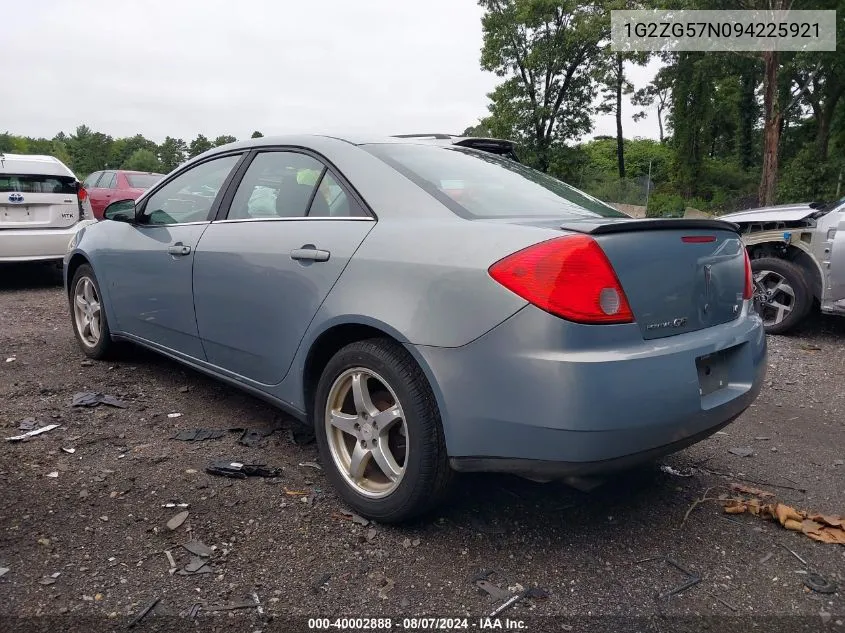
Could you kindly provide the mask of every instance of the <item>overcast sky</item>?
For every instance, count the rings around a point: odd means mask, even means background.
[[[0,128],[19,134],[51,137],[60,130],[72,132],[80,122],[116,137],[140,133],[159,142],[167,135],[191,139],[200,133],[212,138],[224,133],[247,138],[256,128],[266,135],[299,132],[396,134],[406,132],[460,132],[486,113],[487,95],[498,78],[479,69],[482,11],[473,0],[188,0],[34,0],[3,3],[3,61],[0,70]],[[634,125],[629,116],[634,112],[629,105],[625,123],[626,136],[657,137],[656,116]],[[600,116],[593,134],[616,134],[613,116]],[[642,88],[656,69],[636,69],[631,78]]]

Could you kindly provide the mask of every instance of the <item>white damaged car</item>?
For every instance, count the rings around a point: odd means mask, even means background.
[[[845,316],[845,197],[836,202],[827,204],[813,203],[783,205],[754,209],[723,215],[718,218],[741,226],[742,237],[750,256],[755,286],[755,300],[767,333],[780,334],[793,329],[815,308],[824,313]]]
[[[85,189],[70,169],[59,160],[52,156],[7,154],[0,153],[0,262],[53,261],[60,264],[72,239],[80,228],[96,222]]]

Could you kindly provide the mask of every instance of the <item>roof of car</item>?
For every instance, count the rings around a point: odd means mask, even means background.
[[[0,173],[16,174],[23,175],[42,175],[75,177],[72,171],[63,163],[58,159],[52,156],[46,155],[28,155],[4,153],[0,152]]]

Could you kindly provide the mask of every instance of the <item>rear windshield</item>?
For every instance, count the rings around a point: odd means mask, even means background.
[[[164,175],[156,174],[125,174],[130,187],[134,188],[147,189],[151,187],[161,179]]]
[[[76,181],[73,177],[5,174],[0,174],[0,192],[39,193],[76,194]]]
[[[629,217],[610,206],[552,177],[515,162],[484,152],[465,148],[407,144],[372,144],[361,147],[396,169],[440,201],[458,215],[469,219],[548,216],[565,218],[588,217]]]

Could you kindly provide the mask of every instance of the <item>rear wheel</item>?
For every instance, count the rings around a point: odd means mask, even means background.
[[[802,270],[797,266],[788,261],[776,258],[766,257],[752,260],[752,269],[754,284],[754,300],[758,311],[762,318],[766,332],[772,334],[782,334],[794,328],[810,311],[813,299]]]
[[[425,376],[406,350],[387,339],[371,339],[350,344],[343,348],[329,361],[318,383],[315,406],[315,429],[319,450],[328,477],[346,503],[358,513],[370,519],[386,523],[403,521],[425,512],[442,498],[451,477],[437,405]]]
[[[90,265],[84,263],[76,271],[70,286],[70,307],[72,323],[77,340],[84,353],[89,357],[95,359],[105,359],[113,352],[114,348],[105,312],[103,308],[99,284]]]

